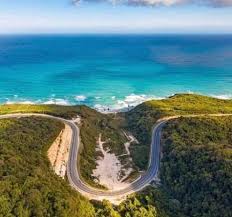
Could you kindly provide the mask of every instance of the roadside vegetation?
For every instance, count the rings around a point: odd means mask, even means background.
[[[114,206],[105,200],[103,203],[90,202],[70,187],[66,181],[55,175],[47,158],[47,151],[49,147],[58,135],[62,128],[64,127],[62,123],[49,119],[37,117],[24,117],[26,118],[0,120],[0,216],[5,217],[22,216],[20,217],[34,216],[39,217],[50,216],[97,217],[122,217],[126,216],[137,217],[153,217],[157,216],[157,211],[151,198],[147,196],[147,200],[143,200],[139,198],[132,197],[124,202],[119,206]]]
[[[95,110],[83,105],[71,106],[49,105],[33,105],[15,104],[11,105],[0,105],[0,114],[21,113],[39,113],[52,115],[69,119],[76,118],[78,114],[81,118],[80,134],[81,138],[81,146],[79,162],[77,163],[80,170],[81,176],[83,180],[92,186],[104,189],[106,188],[93,181],[96,179],[92,176],[92,172],[96,167],[96,159],[100,156],[102,152],[96,151],[97,141],[100,134],[102,135],[102,140],[108,142],[104,146],[105,149],[108,149],[116,155],[126,154],[124,144],[127,140],[123,132],[123,119],[119,115],[115,114],[104,114],[100,113]],[[130,165],[134,168],[134,173],[136,173],[136,168],[134,165]]]
[[[82,111],[88,110],[88,107],[86,106],[72,106],[52,105],[44,105],[24,104],[10,104],[8,105],[1,105],[0,108],[0,112],[1,116],[3,114],[22,113],[36,113],[47,114],[65,118],[69,119],[74,118],[75,118],[77,114],[82,113]]]
[[[97,145],[97,141],[101,133],[102,137],[102,141],[107,141],[104,145],[104,149],[106,150],[108,149],[116,155],[116,156],[121,155],[126,153],[125,149],[124,144],[127,140],[125,136],[121,127],[121,120],[119,116],[115,115],[107,115],[103,114],[91,109],[89,109],[81,114],[81,124],[80,128],[81,140],[82,147],[81,148],[81,155],[79,165],[80,170],[82,176],[86,182],[95,187],[100,187],[104,189],[104,186],[101,186],[92,180],[95,178],[92,176],[92,172],[96,167],[96,161],[99,156],[103,156],[101,152],[96,150]]]
[[[161,168],[161,178],[163,186],[168,194],[174,198],[182,211],[185,217],[232,217],[232,158],[232,117],[222,117],[210,118],[183,118],[171,121],[165,128],[163,136],[163,156]]]
[[[145,170],[147,168],[149,156],[151,139],[153,125],[155,124],[157,120],[163,117],[169,116],[191,114],[209,114],[228,113],[232,113],[232,100],[223,100],[205,96],[190,94],[178,94],[163,100],[154,100],[143,103],[132,110],[126,113],[121,114],[126,118],[127,127],[139,141],[139,143],[131,147],[131,152],[134,162],[141,170]]]
[[[39,217],[50,216],[65,217],[69,216],[76,217],[143,217],[153,217],[160,216],[152,198],[152,193],[146,194],[146,199],[138,195],[130,198],[118,206],[114,206],[106,201],[99,203],[95,202],[91,203],[70,187],[68,182],[59,177],[53,172],[47,156],[47,151],[64,126],[60,122],[49,119],[38,117],[26,117],[22,118],[0,120],[0,217],[12,217],[16,216],[23,217]]]
[[[180,209],[180,206],[177,206],[175,200],[169,199],[163,191],[162,189],[152,188],[154,187],[149,187],[144,190],[138,194],[138,193],[130,196],[123,202],[118,206],[114,206],[107,201],[100,202],[95,202],[93,203],[96,209],[96,217],[184,217]]]
[[[94,216],[94,209],[92,205],[77,192],[71,189],[68,183],[64,180],[55,175],[51,168],[47,155],[47,151],[50,146],[58,135],[63,127],[62,123],[50,119],[34,117],[27,118],[0,120],[0,217],[11,217],[16,216],[25,217],[34,216],[38,217],[51,216],[78,216],[89,217]]]

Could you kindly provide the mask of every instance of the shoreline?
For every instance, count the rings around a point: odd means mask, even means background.
[[[114,113],[127,112],[131,110],[135,107],[147,101],[156,100],[160,100],[167,99],[175,95],[182,94],[194,94],[206,96],[224,100],[231,100],[232,98],[232,93],[222,94],[204,94],[192,92],[184,92],[182,93],[178,93],[172,94],[168,96],[162,97],[151,95],[147,95],[143,94],[139,95],[135,94],[131,94],[127,96],[123,97],[125,99],[117,98],[114,96],[110,97],[112,98],[112,103],[110,106],[107,102],[104,106],[104,104],[97,103],[98,97],[95,97],[96,101],[95,103],[88,100],[88,97],[87,97],[83,95],[75,96],[74,98],[79,100],[74,100],[58,98],[48,98],[39,100],[35,100],[24,98],[19,98],[16,95],[13,99],[5,98],[5,101],[1,102],[0,101],[0,105],[12,105],[16,104],[23,105],[49,105],[72,106],[79,106],[83,105],[91,108],[101,113],[106,114]]]

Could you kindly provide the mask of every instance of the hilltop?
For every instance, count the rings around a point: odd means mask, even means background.
[[[136,145],[132,151],[134,157],[134,161],[140,169],[146,169],[148,162],[148,156],[150,148],[152,127],[157,120],[163,117],[179,115],[196,114],[203,114],[232,113],[232,100],[224,100],[205,96],[193,94],[177,94],[166,99],[158,100],[153,100],[145,102],[139,105],[132,110],[128,112],[123,114],[126,120],[127,126],[130,130],[140,142],[140,144]]]

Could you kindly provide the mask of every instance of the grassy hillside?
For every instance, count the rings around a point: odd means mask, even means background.
[[[42,118],[34,117],[28,118],[12,119],[4,120],[0,120],[0,216],[4,217],[19,216],[23,217],[32,216],[78,216],[89,217],[94,216],[94,210],[91,204],[78,193],[70,188],[67,182],[55,175],[50,166],[47,156],[47,151],[49,147],[58,135],[64,124],[59,122]]]
[[[0,114],[19,113],[31,113],[29,112],[36,113],[43,113],[66,118],[71,118],[75,117],[79,112],[80,114],[83,110],[87,110],[89,109],[85,106],[71,106],[51,105],[37,105],[19,104],[14,104],[10,105],[1,105],[0,108]]]
[[[205,114],[228,113],[232,113],[232,100],[222,100],[204,96],[189,94],[179,94],[163,100],[154,100],[146,102],[138,106],[134,109],[124,114],[128,127],[140,141],[140,144],[133,146],[131,149],[134,161],[139,168],[144,169],[147,167],[149,155],[152,128],[156,121],[160,118],[167,116],[179,115],[190,114]]]
[[[93,182],[92,171],[96,166],[95,162],[100,153],[96,151],[96,142],[98,138],[100,133],[102,134],[102,139],[109,141],[104,145],[110,148],[111,151],[118,155],[125,153],[125,149],[123,144],[126,142],[126,138],[123,133],[121,125],[122,121],[119,115],[108,115],[100,113],[86,106],[71,106],[49,105],[25,105],[16,104],[12,105],[0,105],[0,114],[17,113],[42,113],[62,117],[69,119],[74,118],[78,115],[81,117],[82,121],[81,128],[80,126],[81,142],[82,146],[78,166],[80,169],[81,175],[84,180],[91,185],[97,187],[103,187]]]
[[[186,217],[232,217],[232,158],[232,117],[221,117],[219,118],[184,118],[172,121],[166,126],[163,136],[163,156],[161,170],[161,178],[165,189],[171,196],[175,198],[181,209]]]
[[[15,216],[24,217],[42,217],[46,216],[69,217],[122,217],[126,216],[153,217],[167,217],[164,210],[156,208],[154,201],[154,193],[150,193],[150,195],[146,192],[142,195],[133,196],[118,206],[114,206],[105,200],[103,203],[91,203],[70,187],[67,181],[60,178],[52,171],[50,164],[47,158],[47,151],[49,147],[55,139],[63,127],[63,123],[48,119],[36,117],[29,117],[25,118],[0,120],[0,217],[11,217]]]

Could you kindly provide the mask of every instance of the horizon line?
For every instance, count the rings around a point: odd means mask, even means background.
[[[15,32],[0,32],[0,36],[9,35],[7,36],[27,35],[232,35],[232,32],[23,32],[19,33]]]

